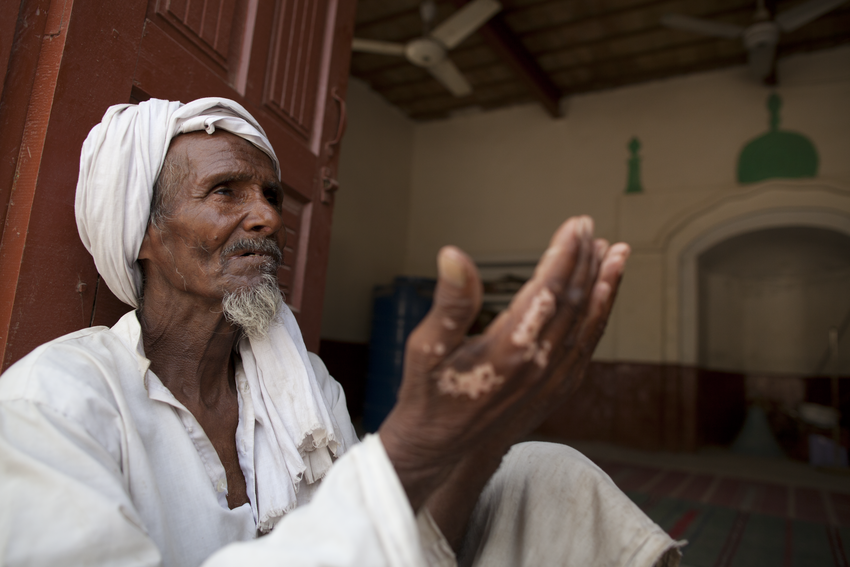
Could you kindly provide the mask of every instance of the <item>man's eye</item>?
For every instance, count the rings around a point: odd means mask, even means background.
[[[279,207],[281,199],[279,193],[275,190],[271,189],[264,192],[266,198],[269,203],[276,207]]]
[[[230,188],[225,186],[221,186],[214,189],[213,192],[214,194],[225,195],[230,195],[232,194],[232,190]]]

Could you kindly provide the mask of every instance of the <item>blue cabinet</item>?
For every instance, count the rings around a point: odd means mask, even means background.
[[[369,364],[363,416],[363,425],[366,431],[372,432],[376,431],[394,405],[402,378],[404,359],[404,350],[407,338],[427,313],[431,306],[436,280],[428,278],[396,277],[392,285],[375,287],[373,294],[373,305],[372,328],[369,349]]]

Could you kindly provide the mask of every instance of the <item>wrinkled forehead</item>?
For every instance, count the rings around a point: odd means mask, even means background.
[[[211,134],[201,131],[180,134],[172,139],[167,150],[165,162],[176,161],[187,166],[190,172],[197,173],[199,168],[208,168],[214,165],[221,167],[241,161],[250,162],[262,167],[267,167],[277,181],[277,176],[274,162],[270,156],[259,147],[244,138],[223,130],[217,130]]]

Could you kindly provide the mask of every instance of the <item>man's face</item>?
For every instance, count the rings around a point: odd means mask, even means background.
[[[165,218],[156,226],[150,225],[138,257],[143,260],[148,283],[153,278],[161,278],[177,292],[220,301],[225,294],[252,288],[260,283],[265,272],[275,274],[281,258],[275,238],[282,226],[280,210],[283,194],[270,158],[246,140],[226,132],[218,131],[212,135],[202,132],[181,135],[173,140],[168,151],[169,157],[183,160],[185,174],[175,194],[165,202]]]

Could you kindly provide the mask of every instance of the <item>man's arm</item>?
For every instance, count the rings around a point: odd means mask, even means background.
[[[0,565],[119,565],[149,567],[161,565],[161,552],[145,531],[138,513],[122,482],[120,462],[81,424],[51,408],[24,399],[0,403],[0,500],[3,504],[0,514]]]
[[[565,395],[559,395],[546,388],[520,411],[525,414],[516,418],[526,429],[533,430],[548,416],[551,409],[564,400],[566,394],[575,392],[582,380],[592,354],[602,335],[618,289],[625,261],[629,253],[628,246],[616,245],[610,249],[605,241],[597,241],[597,254],[603,258],[586,318],[580,330],[573,357],[556,370],[570,381]],[[438,487],[428,500],[426,505],[446,538],[455,550],[459,549],[468,521],[483,488],[501,464],[502,458],[512,444],[520,440],[509,433],[505,438],[498,437],[485,443],[464,457],[443,484]],[[513,434],[523,429],[514,425]]]
[[[481,489],[497,467],[501,457],[514,442],[532,430],[561,402],[581,377],[607,321],[629,248],[621,244],[609,248],[605,242],[593,240],[591,219],[585,217],[569,220],[557,231],[533,276],[502,315],[481,336],[466,341],[465,333],[480,304],[480,283],[472,261],[455,249],[440,251],[440,275],[433,309],[408,340],[404,380],[397,405],[380,430],[383,442],[415,510],[426,502],[450,541],[457,543]]]

